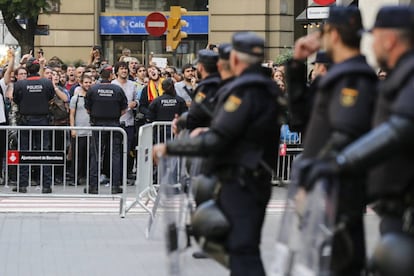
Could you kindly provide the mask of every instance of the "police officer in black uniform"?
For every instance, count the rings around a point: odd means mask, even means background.
[[[375,202],[374,208],[381,217],[380,230],[382,238],[376,251],[374,262],[381,275],[387,276],[396,275],[412,275],[414,268],[414,251],[405,249],[414,248],[414,169],[414,20],[414,8],[410,6],[385,6],[380,9],[372,30],[373,38],[373,49],[380,67],[390,70],[389,77],[379,85],[379,97],[376,107],[374,118],[374,129],[347,147],[331,160],[316,162],[309,171],[309,178],[313,179],[319,176],[340,175],[343,179],[346,175],[370,169],[368,181],[368,198],[370,202]]]
[[[311,114],[316,93],[318,89],[318,86],[322,76],[326,74],[332,63],[325,51],[318,51],[314,62],[311,62],[314,66],[315,79],[313,79],[308,83],[306,79],[306,63],[295,60],[289,60],[286,65],[286,75],[288,91],[288,110],[289,108],[288,117],[289,127],[291,131],[301,132],[302,138],[303,140],[306,135],[306,130]]]
[[[231,82],[235,80],[235,76],[231,68],[229,59],[232,48],[232,45],[229,43],[223,43],[218,45],[218,49],[219,59],[217,63],[218,70],[221,78],[221,83],[220,81],[219,87],[214,100],[216,102],[216,106],[215,111],[222,106],[229,95],[229,87],[231,86]]]
[[[221,80],[217,70],[218,53],[211,50],[202,49],[198,52],[197,71],[201,75],[202,79],[198,85],[194,93],[194,97],[188,113],[183,114],[179,119],[177,123],[178,129],[186,129],[193,130],[198,127],[208,127],[210,124],[215,105],[214,98],[218,89]]]
[[[18,124],[22,126],[45,126],[49,125],[49,101],[54,97],[55,93],[53,85],[51,81],[39,76],[40,65],[37,59],[32,58],[27,61],[26,67],[28,71],[29,75],[27,79],[16,82],[14,87],[13,100],[18,106],[21,117]],[[43,138],[39,131],[34,131],[32,135],[33,143],[30,149],[29,144],[30,132],[22,130],[20,134],[20,150],[49,150],[49,133],[43,130]],[[13,191],[23,193],[27,192],[29,169],[25,164],[19,167],[19,174],[20,182],[18,187],[13,188]],[[43,180],[42,193],[51,193],[51,166],[43,166]]]
[[[259,246],[266,207],[271,195],[271,172],[270,168],[275,166],[276,154],[275,146],[279,138],[278,117],[280,110],[277,100],[279,90],[275,82],[271,80],[271,69],[260,67],[264,57],[264,40],[252,32],[241,32],[234,34],[232,41],[233,49],[230,56],[231,67],[237,78],[229,89],[231,91],[224,104],[217,112],[214,117],[209,130],[191,139],[175,140],[168,143],[154,146],[153,153],[158,156],[165,154],[206,156],[211,165],[211,173],[219,178],[221,186],[218,203],[231,225],[231,229],[226,240],[225,245],[230,257],[229,267],[232,275],[242,276],[246,275],[263,276],[265,273],[261,259]]]
[[[153,101],[149,106],[149,112],[150,110],[149,117],[150,121],[170,121],[174,119],[175,114],[180,115],[188,110],[185,100],[176,94],[173,80],[170,78],[166,78],[162,83],[162,89],[164,90],[164,94],[160,96],[153,100]]]
[[[116,85],[110,83],[110,78],[112,74],[112,70],[102,70],[101,75],[102,79],[101,83],[94,85],[88,91],[85,100],[85,107],[88,111],[90,115],[91,125],[93,126],[120,127],[119,117],[127,111],[127,98],[122,88]],[[122,138],[119,132],[113,132],[112,151],[111,159],[112,163],[112,194],[122,193],[121,183],[122,177],[121,167],[122,169],[121,150]],[[98,194],[98,171],[99,133],[93,130],[93,139],[91,147],[90,183],[88,191],[85,187],[85,192],[93,194]],[[102,136],[101,145],[107,145],[110,138],[110,132],[102,132]]]
[[[322,30],[322,40],[328,55],[334,63],[332,67],[324,77],[320,80],[304,144],[303,158],[294,165],[299,168],[300,180],[298,184],[310,189],[305,178],[308,166],[316,158],[327,158],[369,130],[370,128],[376,95],[377,78],[375,73],[360,53],[360,45],[362,26],[360,11],[354,6],[347,7],[335,6],[330,8],[328,19]],[[336,223],[344,225],[344,229],[336,234],[333,239],[333,252],[331,268],[335,275],[353,276],[361,274],[365,267],[365,247],[363,225],[363,215],[365,208],[365,176],[361,174],[350,174],[340,180],[336,219]],[[295,45],[294,58],[298,60],[302,60],[312,53],[318,50],[320,43],[320,33],[313,33],[297,41]]]

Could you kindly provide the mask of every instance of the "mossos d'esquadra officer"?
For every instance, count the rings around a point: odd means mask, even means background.
[[[207,241],[211,240],[217,241],[222,245],[229,257],[227,264],[231,271],[231,275],[246,276],[264,276],[265,272],[262,264],[259,245],[266,207],[271,195],[271,169],[276,165],[277,153],[274,146],[278,143],[280,126],[279,119],[283,110],[278,103],[280,91],[275,82],[271,80],[271,69],[260,66],[264,58],[264,40],[252,32],[241,32],[233,34],[232,43],[232,49],[229,58],[231,69],[237,77],[230,85],[228,96],[224,103],[215,113],[212,121],[209,130],[195,137],[172,141],[165,144],[154,145],[153,153],[157,156],[161,156],[165,154],[206,156],[207,160],[211,166],[211,175],[218,177],[221,188],[216,201],[218,206],[231,226],[228,233],[223,232],[213,237],[210,230],[216,227],[218,213],[211,214],[211,201],[207,201],[199,206],[193,217],[193,228],[195,236],[204,236]],[[210,253],[207,247],[202,246],[206,253]]]
[[[112,67],[101,71],[102,82],[93,86],[88,90],[85,101],[85,106],[89,113],[92,126],[111,127],[120,127],[120,116],[126,112],[128,107],[126,95],[120,86],[110,83],[110,78],[112,74]],[[112,169],[112,194],[122,193],[121,183],[122,177],[121,169],[122,165],[121,160],[121,148],[122,138],[119,132],[113,132],[112,146],[110,143],[110,133],[104,130],[100,136],[98,131],[93,131],[92,135],[93,137],[92,144],[90,148],[91,160],[90,171],[90,181],[89,190],[85,189],[85,193],[98,194],[98,167],[100,163],[98,159],[100,150],[99,144],[104,145],[106,150],[112,153],[111,159]],[[101,136],[101,141],[98,140]]]
[[[21,117],[17,125],[26,126],[45,126],[49,125],[49,101],[53,99],[55,93],[53,85],[51,81],[39,76],[40,65],[37,59],[31,58],[27,61],[26,67],[30,76],[25,80],[17,81],[14,87],[13,100],[18,106]],[[50,133],[47,131],[42,131],[43,135],[38,131],[33,131],[31,136],[29,131],[20,131],[20,150],[48,150],[49,146],[49,137]],[[26,193],[28,184],[29,168],[27,165],[19,165],[19,185],[12,190],[16,192]],[[51,166],[43,166],[43,174],[42,193],[51,193]],[[28,141],[32,136],[32,142]],[[28,147],[32,144],[31,148]]]

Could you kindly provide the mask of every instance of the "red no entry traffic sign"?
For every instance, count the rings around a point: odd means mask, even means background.
[[[336,2],[336,0],[314,0],[315,3],[321,5],[328,5],[332,4]]]
[[[151,13],[146,17],[145,24],[146,31],[151,35],[154,36],[161,36],[166,32],[167,28],[167,20],[164,14],[158,12],[154,12],[152,13]]]

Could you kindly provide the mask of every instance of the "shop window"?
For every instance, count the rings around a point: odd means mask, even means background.
[[[115,8],[118,9],[132,9],[132,0],[115,0]]]

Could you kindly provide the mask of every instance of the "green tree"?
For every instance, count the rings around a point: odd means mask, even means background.
[[[60,0],[0,0],[0,9],[5,23],[9,31],[16,39],[21,47],[23,53],[29,53],[30,49],[33,49],[34,45],[34,38],[38,20],[38,17],[41,12],[47,13],[50,9],[52,4],[60,3]],[[26,27],[24,28],[19,24],[18,19],[24,19],[26,22]]]

